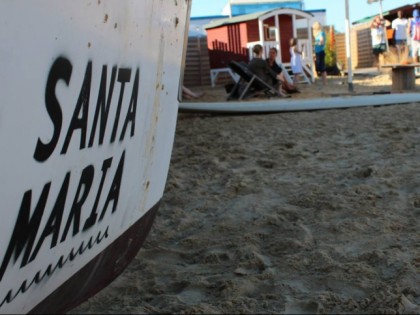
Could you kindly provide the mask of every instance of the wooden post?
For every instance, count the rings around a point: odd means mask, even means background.
[[[392,89],[395,90],[411,90],[415,89],[415,76],[414,67],[398,67],[398,66],[392,69]]]

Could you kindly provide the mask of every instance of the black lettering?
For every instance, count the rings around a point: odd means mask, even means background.
[[[96,197],[91,213],[89,217],[85,222],[83,229],[83,231],[86,231],[96,223],[97,215],[97,209],[99,201],[101,195],[107,172],[110,167],[112,163],[112,158],[107,158],[109,159],[104,160],[102,167],[102,175],[100,185],[97,192]]]
[[[92,62],[90,61],[87,66],[83,82],[79,96],[67,133],[61,152],[61,154],[66,154],[68,147],[74,131],[79,128],[81,132],[80,139],[80,149],[84,149],[86,145],[86,139],[88,116],[89,102],[91,85],[92,73]]]
[[[15,227],[0,269],[0,282],[14,253],[14,264],[16,262],[25,247],[26,247],[24,255],[21,264],[21,268],[26,265],[36,237],[45,207],[50,189],[51,183],[51,182],[45,184],[36,207],[32,216],[30,218],[31,207],[32,191],[30,190],[24,194]]]
[[[123,69],[119,69],[118,78],[118,80],[121,84],[121,86],[119,98],[114,124],[112,132],[111,139],[110,143],[113,143],[115,140],[117,132],[119,120],[123,98],[124,94],[125,84],[130,81],[131,73],[131,69],[121,68]]]
[[[44,241],[48,236],[52,234],[51,244],[50,249],[56,246],[59,236],[61,223],[68,191],[70,179],[70,172],[68,172],[64,180],[52,211],[46,225],[36,246],[30,258],[29,262],[33,261],[36,257]]]
[[[90,165],[83,169],[80,179],[77,190],[70,212],[60,243],[64,242],[67,236],[67,234],[70,228],[71,223],[73,222],[73,236],[78,234],[80,226],[80,217],[83,205],[87,198],[91,188],[94,176],[94,166]],[[83,195],[80,194],[83,189]]]
[[[122,132],[121,131],[120,141],[124,140],[125,133],[129,122],[131,122],[131,130],[130,137],[134,137],[135,127],[135,123],[137,104],[138,95],[139,79],[139,69],[137,69],[133,86],[132,94],[128,111],[126,117]]]
[[[94,117],[93,124],[90,136],[88,148],[93,146],[99,115],[100,115],[99,143],[102,146],[105,133],[109,112],[111,102],[115,83],[117,68],[116,66],[113,67],[111,76],[111,80],[109,86],[109,90],[108,99],[106,94],[107,92],[106,88],[107,78],[107,67],[105,64],[102,69],[102,73],[98,98]]]
[[[111,186],[103,209],[100,217],[99,220],[100,221],[102,220],[105,214],[107,209],[110,202],[113,201],[113,206],[112,213],[114,213],[117,208],[121,184],[121,181],[123,173],[125,157],[125,150],[122,154],[121,158],[116,171],[113,181]]]
[[[58,57],[55,61],[51,68],[46,85],[45,96],[45,105],[54,127],[53,134],[50,141],[47,143],[43,143],[39,137],[34,152],[34,158],[36,161],[43,162],[49,158],[55,149],[58,142],[63,120],[61,108],[56,96],[55,91],[56,85],[59,80],[63,80],[68,85],[69,85],[72,69],[70,61],[62,57]]]

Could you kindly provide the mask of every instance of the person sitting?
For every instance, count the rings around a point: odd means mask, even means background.
[[[275,87],[278,91],[278,95],[284,97],[290,97],[282,88],[281,84],[279,84],[280,80],[276,72],[271,69],[266,61],[262,59],[263,51],[262,45],[258,44],[253,47],[254,58],[249,62],[248,69],[269,85]]]
[[[198,99],[204,96],[205,94],[205,92],[196,93],[192,91],[183,85],[182,88],[182,96],[187,99]]]
[[[269,57],[266,61],[272,70],[277,74],[277,78],[280,82],[283,88],[286,92],[293,93],[300,93],[300,92],[295,85],[289,82],[284,75],[282,71],[282,69],[278,64],[276,60],[277,55],[278,51],[275,47],[271,47],[269,51]]]

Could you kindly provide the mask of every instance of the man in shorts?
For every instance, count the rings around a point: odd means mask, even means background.
[[[379,72],[380,70],[380,57],[386,50],[386,41],[385,32],[384,21],[380,16],[376,16],[373,20],[370,26],[371,30],[372,48],[372,52],[374,56],[374,62],[378,69]]]
[[[397,49],[399,62],[400,61],[402,56],[406,56],[407,38],[407,31],[408,19],[404,18],[401,10],[400,9],[397,13],[397,18],[392,21],[392,28],[394,31],[394,35],[395,45]]]
[[[410,34],[411,42],[411,55],[413,59],[413,62],[418,62],[419,60],[420,44],[420,13],[418,9],[414,9],[416,10],[413,10],[413,17],[409,19],[408,24],[408,33]]]

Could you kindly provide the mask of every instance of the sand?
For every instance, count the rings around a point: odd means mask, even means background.
[[[420,93],[420,76],[416,80],[416,87],[414,90],[404,91],[392,89],[391,68],[384,68],[379,72],[374,68],[369,68],[368,71],[356,70],[351,81],[353,89],[353,91],[349,91],[349,82],[346,76],[328,76],[327,81],[327,85],[323,86],[317,78],[315,84],[309,85],[301,82],[298,86],[301,93],[295,93],[291,94],[291,99],[331,98],[329,97],[346,96],[369,95],[374,93],[378,94],[397,93]],[[222,81],[213,88],[209,86],[205,87],[192,87],[191,90],[198,92],[206,92],[205,96],[198,99],[185,99],[184,102],[223,102],[227,100],[228,94],[225,89]],[[264,98],[262,94],[245,98],[243,101],[253,101],[257,98]]]
[[[178,122],[169,175],[161,207],[150,234],[136,258],[120,277],[98,294],[70,313],[247,313],[293,313],[420,314],[420,103],[411,104],[261,115],[223,115],[179,114]]]

